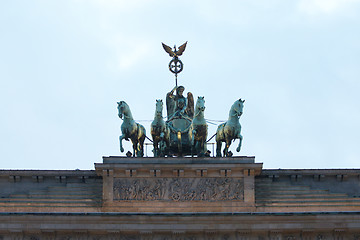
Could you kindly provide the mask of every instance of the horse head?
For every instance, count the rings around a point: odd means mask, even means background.
[[[158,116],[162,117],[163,106],[163,102],[162,99],[158,99],[160,100],[156,100],[156,104],[155,117]]]
[[[204,97],[201,97],[199,96],[196,103],[196,107],[194,108],[196,108],[196,112],[200,112],[201,111],[203,112],[205,109],[205,102]]]
[[[232,108],[235,112],[235,113],[239,118],[243,113],[243,105],[245,101],[246,100],[242,100],[241,98],[238,100],[234,102],[236,103],[234,103]]]
[[[118,110],[118,114],[119,118],[123,119],[123,114],[125,114],[128,108],[128,106],[126,102],[125,101],[124,101],[117,102],[118,106],[117,105]]]

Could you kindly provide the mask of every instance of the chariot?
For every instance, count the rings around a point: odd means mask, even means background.
[[[168,126],[170,131],[169,142],[169,155],[191,155],[192,153],[192,149],[191,140],[189,134],[189,129],[190,131],[192,121],[188,118],[186,118],[179,116],[180,117],[175,117],[172,119],[166,122],[167,126]]]
[[[151,132],[154,157],[179,156],[190,155],[200,157],[206,156],[207,150],[206,143],[208,132],[207,124],[204,116],[205,106],[205,102],[204,97],[198,97],[195,106],[192,93],[188,92],[186,98],[183,94],[185,87],[177,85],[177,74],[183,70],[183,65],[178,57],[182,55],[186,47],[186,42],[177,49],[175,45],[174,50],[163,44],[164,49],[172,58],[169,64],[169,70],[175,74],[175,86],[166,96],[167,121],[164,121],[163,112],[163,100],[156,100],[156,107],[154,120],[151,125]],[[231,143],[234,139],[239,139],[239,144],[236,150],[240,151],[242,141],[241,130],[239,119],[242,114],[244,100],[236,100],[230,109],[228,121],[218,126],[216,134],[216,153],[217,157],[221,157],[221,143],[225,141],[225,146],[223,154],[228,157],[232,155],[228,150]],[[118,103],[118,115],[124,121],[121,127],[122,133],[119,139],[120,141],[120,149],[123,153],[122,139],[131,140],[133,144],[133,156],[144,157],[143,146],[146,135],[145,129],[142,125],[135,122],[133,118],[129,107],[123,100]]]

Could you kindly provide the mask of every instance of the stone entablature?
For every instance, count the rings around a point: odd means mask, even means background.
[[[254,157],[211,158],[142,158],[104,157],[103,163],[96,163],[96,171],[78,170],[0,170],[0,212],[153,212],[258,212],[277,212],[360,211],[360,169],[262,169],[262,164],[254,162]]]
[[[259,212],[307,212],[322,211],[326,212],[333,211],[359,211],[360,207],[360,190],[359,186],[360,182],[360,169],[278,169],[276,170],[263,170],[260,176],[257,177],[255,182],[256,210]]]
[[[103,162],[95,164],[95,171],[67,170],[0,170],[0,239],[27,239],[31,240],[50,239],[66,240],[77,239],[166,240],[188,239],[193,240],[203,239],[246,240],[295,240],[299,239],[310,240],[360,240],[360,169],[326,169],[262,170],[262,163],[255,163],[254,157],[210,158],[140,158],[104,157]]]
[[[289,177],[293,181],[301,181],[303,176],[306,177],[311,177],[315,181],[322,181],[327,180],[324,178],[330,179],[335,177],[337,181],[341,182],[342,181],[347,181],[349,177],[354,177],[360,180],[360,169],[264,169],[262,172],[262,176],[272,178],[276,180],[280,177]]]
[[[103,211],[140,212],[222,212],[249,211],[254,211],[255,203],[255,194],[254,190],[255,176],[261,174],[262,164],[254,162],[254,157],[237,157],[221,159],[217,158],[142,158],[131,159],[122,157],[104,157],[103,163],[95,163],[96,173],[103,178]]]
[[[96,212],[101,211],[102,193],[102,178],[96,175],[95,171],[81,170],[0,170],[0,212]]]

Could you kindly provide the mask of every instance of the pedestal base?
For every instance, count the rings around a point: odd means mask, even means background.
[[[255,207],[255,194],[254,190],[255,176],[260,174],[262,167],[262,163],[255,163],[253,157],[211,158],[136,158],[114,157],[104,157],[102,164],[95,164],[96,173],[103,177],[103,211],[123,212],[232,212],[253,211]]]

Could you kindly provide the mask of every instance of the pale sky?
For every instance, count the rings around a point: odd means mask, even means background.
[[[174,87],[174,77],[168,70],[169,57],[162,48],[161,41],[171,46],[189,42],[182,58],[184,67],[178,82],[195,96],[204,96],[206,101],[205,118],[213,120],[227,120],[229,110],[234,101],[240,98],[245,99],[244,113],[240,119],[244,139],[241,153],[236,153],[237,140],[230,149],[237,155],[253,156],[267,168],[360,168],[360,0],[276,0],[186,1],[114,0],[32,1],[2,0],[0,4],[0,157],[0,169],[93,169],[94,162],[102,162],[102,156],[125,156],[118,150],[121,121],[117,115],[117,101],[123,100],[129,104],[134,118],[144,125],[150,137],[150,123],[154,116],[156,98],[165,100],[166,93]],[[209,124],[209,137],[215,133],[217,127]],[[128,143],[125,152],[132,149]]]

